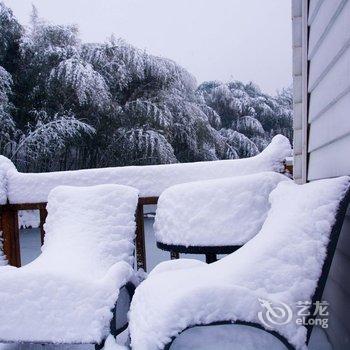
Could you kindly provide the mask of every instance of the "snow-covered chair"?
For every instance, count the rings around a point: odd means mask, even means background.
[[[179,253],[192,254],[205,254],[207,263],[216,261],[216,254],[230,254],[246,243],[259,232],[265,220],[270,206],[268,198],[272,190],[282,181],[291,181],[287,176],[274,172],[264,172],[256,174],[212,180],[193,182],[173,186],[165,190],[159,197],[154,226],[156,239],[158,248],[171,252],[172,256]]]
[[[127,291],[131,293],[136,282],[133,270],[134,253],[135,214],[138,198],[138,191],[131,187],[115,185],[100,185],[92,187],[78,187],[60,186],[50,192],[48,202],[48,215],[45,225],[46,236],[41,255],[31,263],[21,268],[6,266],[0,267],[0,342],[39,343],[90,343],[100,347],[110,332],[115,335],[125,327],[126,316],[118,313],[119,307],[127,311],[128,307],[120,304],[130,298]]]
[[[280,183],[270,196],[271,208],[261,231],[238,251],[212,264],[206,264],[198,261],[185,259],[175,260],[162,263],[152,271],[147,279],[136,289],[129,315],[129,325],[132,349],[139,350],[169,349],[173,339],[187,328],[204,325],[222,323],[248,325],[269,332],[281,341],[289,349],[305,349],[311,333],[316,301],[320,301],[350,197],[349,186],[350,180],[349,176],[319,181],[301,185],[286,181]],[[310,303],[310,316],[306,318],[307,326],[301,325],[298,320],[297,308],[298,302]],[[272,315],[281,316],[284,310],[286,317],[277,318]]]

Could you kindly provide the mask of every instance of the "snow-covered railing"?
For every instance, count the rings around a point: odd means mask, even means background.
[[[143,205],[157,204],[159,195],[167,188],[176,184],[256,173],[264,171],[285,172],[285,159],[291,155],[290,143],[287,138],[280,135],[274,137],[270,145],[261,153],[254,157],[244,159],[189,163],[183,163],[149,166],[133,166],[113,168],[92,169],[44,173],[19,173],[13,164],[7,158],[0,156],[0,200],[1,210],[0,231],[3,231],[3,249],[10,264],[16,266],[21,266],[19,244],[18,210],[40,210],[40,226],[42,243],[45,235],[43,226],[46,216],[46,204],[49,191],[59,185],[84,186],[103,184],[118,184],[132,186],[139,190],[140,196],[136,215],[137,219],[136,240],[137,267],[146,269],[146,260],[143,215]]]

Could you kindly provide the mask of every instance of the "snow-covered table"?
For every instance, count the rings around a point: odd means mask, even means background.
[[[291,181],[287,176],[274,172],[263,172],[257,174],[194,182],[172,186],[164,191],[159,197],[154,226],[158,247],[172,253],[205,254],[207,263],[216,262],[216,255],[232,253],[246,243],[259,232],[265,220],[270,206],[268,198],[272,190],[282,181]]]

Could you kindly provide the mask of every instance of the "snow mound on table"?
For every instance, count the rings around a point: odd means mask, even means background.
[[[273,172],[263,172],[258,174],[188,183],[174,186],[165,190],[159,198],[154,227],[157,241],[166,244],[187,246],[209,246],[242,245],[257,234],[266,218],[270,206],[268,198],[271,191],[282,181],[291,181],[286,176]]]
[[[270,145],[261,153],[254,157],[243,159],[190,163],[147,166],[133,166],[114,168],[92,169],[62,172],[40,173],[20,173],[14,170],[8,173],[8,198],[11,203],[31,203],[46,202],[49,191],[59,185],[87,186],[108,183],[113,183],[132,186],[138,189],[141,197],[158,196],[167,188],[176,184],[194,181],[250,174],[265,171],[283,171],[283,163],[286,157],[291,155],[291,148],[288,139],[283,136],[279,135],[274,137]]]
[[[98,342],[109,333],[109,322],[112,316],[111,310],[117,299],[120,287],[132,278],[133,272],[130,264],[133,260],[135,221],[134,217],[138,199],[138,190],[129,187],[114,185],[102,185],[93,187],[57,187],[49,194],[48,215],[45,227],[46,235],[41,255],[31,263],[21,268],[0,268],[0,340],[65,343],[84,342],[82,343]]]
[[[8,203],[7,202],[7,194],[8,190],[7,177],[7,173],[11,170],[16,171],[16,169],[13,163],[7,158],[1,155],[0,156],[0,205]]]
[[[315,290],[326,254],[326,248],[339,203],[349,186],[349,176],[335,179],[322,180],[304,185],[297,185],[292,182],[282,181],[270,195],[271,208],[260,232],[239,250],[215,263],[182,270],[169,271],[165,273],[151,274],[137,289],[132,301],[129,315],[132,346],[133,350],[153,350],[161,348],[180,332],[188,326],[226,320],[238,320],[262,324],[257,314],[265,310],[259,302],[259,298],[269,301],[278,307],[280,302],[286,303],[292,309],[292,321],[284,325],[271,325],[275,331],[286,337],[297,349],[305,349],[306,327],[296,324],[296,302],[301,301],[310,301]]]

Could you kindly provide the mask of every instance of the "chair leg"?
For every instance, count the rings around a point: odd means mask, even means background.
[[[104,339],[100,342],[102,343],[96,343],[95,346],[95,350],[102,350],[104,347],[106,339]]]
[[[102,343],[100,344],[95,344],[95,350],[102,350],[104,346],[104,344]]]
[[[179,254],[180,253],[171,251],[170,254],[171,261],[172,260],[179,259]]]
[[[205,253],[206,259],[206,263],[208,263],[209,264],[217,261],[217,257],[216,254],[212,253],[207,253],[206,255]]]

